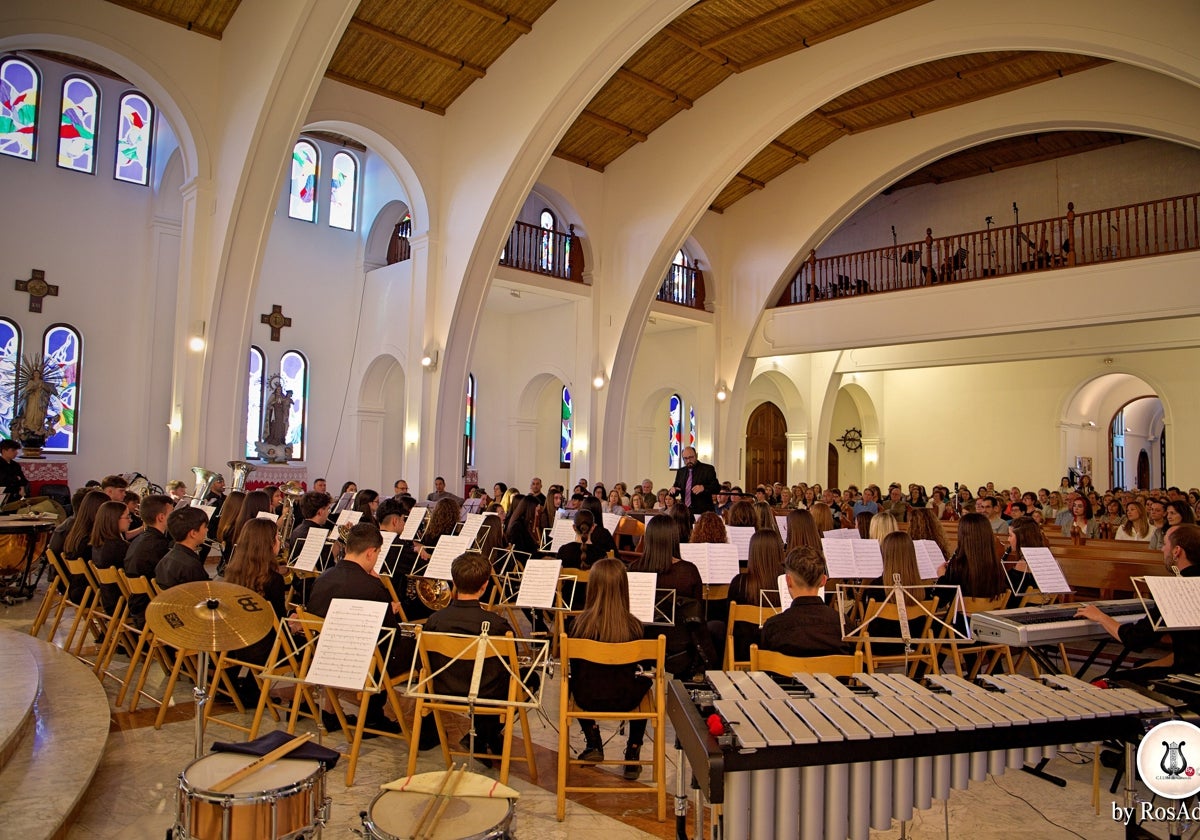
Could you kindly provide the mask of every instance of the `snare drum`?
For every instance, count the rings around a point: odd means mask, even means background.
[[[324,770],[319,762],[310,760],[282,759],[260,769],[222,793],[211,792],[210,787],[257,760],[256,756],[225,752],[209,754],[190,763],[180,775],[174,840],[258,840],[265,837],[274,840],[316,837],[328,815]]]
[[[514,803],[509,799],[474,797],[457,797],[451,799],[432,836],[432,840],[505,840],[509,839],[514,817]],[[366,837],[376,840],[399,840],[409,837],[433,795],[406,791],[383,791],[372,800],[368,816],[362,817]]]

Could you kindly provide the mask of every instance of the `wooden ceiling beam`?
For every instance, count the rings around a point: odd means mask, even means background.
[[[814,110],[810,115],[818,119],[842,134],[847,135],[852,133],[851,129],[841,121],[827,115],[819,110]]]
[[[167,13],[157,11],[134,0],[108,0],[113,4],[184,28],[189,31],[219,40],[222,36],[222,32],[198,25],[193,21],[188,21]]]
[[[327,69],[324,75],[329,79],[409,105],[439,115],[445,115],[445,109],[441,107],[425,101],[406,96],[343,74]]]
[[[729,57],[717,51],[706,48],[698,41],[669,24],[661,30],[664,35],[676,41],[717,65],[728,69],[734,73],[740,73],[743,68]]]
[[[523,34],[529,34],[532,30],[532,23],[494,8],[477,0],[453,0],[457,5],[515,30]]]
[[[485,68],[468,62],[464,59],[446,53],[355,17],[350,20],[349,28],[367,33],[409,52],[416,54],[457,70],[462,71],[477,78],[483,78],[486,74]]]
[[[685,109],[690,109],[694,104],[692,100],[680,93],[625,68],[619,68],[614,77],[628,82],[656,95],[669,102],[679,105]]]
[[[580,117],[615,134],[633,139],[640,143],[648,140],[648,135],[633,128],[586,109],[580,113]]]
[[[769,144],[771,147],[788,155],[802,163],[808,162],[809,157],[802,152],[776,139]]]
[[[556,149],[552,154],[555,156],[580,166],[600,172],[604,172],[605,167],[599,164],[566,152]]]
[[[799,13],[807,7],[815,5],[823,0],[794,0],[794,1],[743,23],[706,40],[700,43],[705,48],[711,48],[779,20]]]
[[[765,188],[766,183],[760,180],[751,177],[740,171],[733,177],[747,184],[754,190],[761,190]]]

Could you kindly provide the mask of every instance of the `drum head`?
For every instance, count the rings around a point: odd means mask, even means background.
[[[319,771],[321,766],[317,761],[284,758],[264,767],[238,782],[222,793],[229,795],[272,791],[291,786],[308,778]],[[257,756],[226,752],[210,754],[192,762],[183,772],[183,779],[193,790],[206,791],[222,780],[255,761]]]
[[[433,840],[468,840],[503,836],[513,808],[509,800],[474,797],[460,797],[451,800],[432,836]],[[374,825],[388,834],[397,837],[409,837],[432,796],[406,791],[385,791],[373,801],[370,808],[370,819]]]

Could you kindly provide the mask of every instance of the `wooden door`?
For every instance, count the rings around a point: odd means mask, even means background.
[[[1136,489],[1141,490],[1148,490],[1150,487],[1150,463],[1148,454],[1144,448],[1139,453],[1137,461],[1136,472]]]
[[[827,481],[825,488],[840,488],[839,479],[839,454],[838,449],[833,443],[829,443],[828,460]]]
[[[781,411],[772,402],[766,402],[756,408],[748,420],[746,436],[747,472],[745,491],[750,492],[759,484],[768,484],[776,481],[787,482],[786,451],[787,447],[786,432],[786,421]]]

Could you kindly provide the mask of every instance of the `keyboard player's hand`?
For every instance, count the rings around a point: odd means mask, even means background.
[[[1095,604],[1088,603],[1080,606],[1080,609],[1076,612],[1075,617],[1089,620],[1100,624],[1109,635],[1115,639],[1119,640],[1120,624],[1113,618],[1102,612]]]

